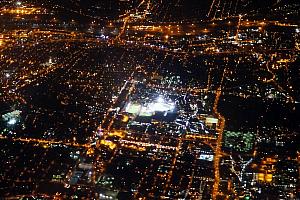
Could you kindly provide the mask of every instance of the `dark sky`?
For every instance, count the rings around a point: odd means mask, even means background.
[[[161,20],[166,20],[186,18],[201,18],[205,17],[213,0],[152,0],[154,7],[154,18]],[[42,0],[27,0],[30,1],[34,1],[39,4],[44,3],[48,4],[50,6],[57,4],[71,9],[78,10],[94,15],[108,17],[113,18],[117,16],[123,12],[120,8],[119,0]],[[285,4],[296,3],[299,1],[298,0],[231,0],[233,5],[238,1],[238,7],[237,12],[242,13],[248,12],[252,10],[261,10],[262,13],[265,9],[267,12],[270,6],[274,5],[279,1],[281,5]],[[227,10],[229,0],[220,0],[222,6],[222,3],[227,2]],[[137,2],[134,4],[138,4],[142,0],[129,0]]]

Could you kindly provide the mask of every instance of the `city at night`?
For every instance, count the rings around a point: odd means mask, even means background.
[[[86,199],[93,200],[300,200],[300,0],[0,0],[0,199],[17,200]]]

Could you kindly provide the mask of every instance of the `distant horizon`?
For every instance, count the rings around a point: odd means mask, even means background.
[[[174,21],[200,19],[206,19],[209,17],[207,15],[210,9],[213,0],[206,0],[202,1],[194,0],[178,0],[176,4],[171,3],[169,4],[164,3],[168,0],[161,0],[162,3],[158,3],[153,6],[154,13],[151,12],[153,21]],[[100,17],[112,19],[117,19],[119,15],[123,14],[127,11],[122,10],[123,6],[121,8],[118,0],[106,0],[102,1],[94,0],[80,0],[76,1],[72,0],[64,0],[63,2],[59,0],[49,0],[45,1],[33,0],[23,0],[29,2],[40,5],[45,5],[51,9],[55,5],[59,5],[61,9],[73,10],[76,11],[97,17]],[[239,3],[236,5],[238,7],[235,13],[237,15],[241,13],[245,13],[249,12],[253,13],[253,11],[261,11],[260,14],[267,14],[273,6],[279,6],[292,3],[300,3],[296,0],[273,0],[269,1],[255,0],[232,0],[232,4]],[[131,9],[135,9],[135,5],[136,7],[140,1],[130,0],[132,1],[132,5]],[[231,12],[227,13],[231,16],[235,10],[231,4]],[[229,3],[224,3],[226,13],[226,9],[229,9]],[[220,0],[220,6],[222,6],[223,1]],[[219,3],[215,0],[215,4]],[[153,0],[152,2],[158,1],[157,0]],[[219,7],[222,9],[223,7]]]

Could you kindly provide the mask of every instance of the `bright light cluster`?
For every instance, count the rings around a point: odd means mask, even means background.
[[[150,116],[155,114],[155,112],[173,112],[175,108],[175,103],[171,101],[167,101],[162,97],[164,96],[159,96],[155,101],[145,105],[141,105],[136,103],[128,103],[125,110],[126,110],[126,112],[136,115],[143,116]]]
[[[166,101],[162,96],[159,96],[156,101],[156,102],[151,103],[148,105],[148,109],[154,112],[156,111],[163,112],[171,111],[172,112],[175,108],[175,103],[170,101]]]
[[[11,119],[7,122],[9,125],[12,125],[16,124],[17,120],[15,118],[13,118]]]

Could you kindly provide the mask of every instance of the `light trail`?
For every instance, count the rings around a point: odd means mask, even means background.
[[[222,87],[224,79],[226,72],[226,67],[225,67],[219,87],[216,92],[216,96],[215,101],[213,107],[213,111],[219,121],[218,123],[217,130],[218,134],[216,146],[214,150],[215,150],[214,163],[214,181],[212,195],[212,199],[215,200],[217,199],[217,195],[219,194],[220,172],[220,159],[222,156],[222,147],[223,133],[225,125],[225,119],[218,110],[218,106],[220,97],[222,93]]]
[[[119,41],[122,36],[124,33],[126,29],[126,27],[128,23],[131,19],[131,16],[129,15],[125,17],[124,20],[123,26],[121,27],[121,31],[120,32],[115,39],[112,40],[112,44],[115,42]]]
[[[219,0],[217,5],[216,8],[213,19],[212,20],[216,19],[216,15],[219,10],[220,5],[221,1],[222,0]]]
[[[176,147],[164,145],[159,144],[155,144],[148,142],[143,142],[128,140],[122,139],[121,141],[120,139],[120,144],[134,144],[138,146],[145,147],[155,147],[156,149],[160,149],[175,150],[177,151],[179,147],[178,146]]]
[[[0,139],[3,140],[10,140],[16,142],[24,142],[28,143],[30,142],[49,145],[63,145],[75,147],[90,148],[90,145],[88,144],[82,144],[67,142],[60,141],[48,140],[43,139],[27,138],[11,138],[1,135],[0,134]]]
[[[209,11],[207,15],[207,17],[210,17],[210,15],[215,4],[216,0],[213,0],[213,1],[210,7]]]
[[[236,15],[238,4],[239,0],[236,0],[236,2],[235,9],[233,14]]]
[[[230,15],[231,8],[232,6],[232,2],[234,1],[230,1],[229,7],[227,15],[228,18]]]
[[[199,198],[197,199],[202,200],[203,196],[203,194],[205,187],[205,181],[202,180],[199,187]]]
[[[165,196],[165,194],[167,190],[169,187],[170,183],[173,173],[173,172],[175,168],[178,155],[179,155],[183,139],[181,137],[180,139],[177,146],[176,146],[175,150],[175,154],[172,160],[171,167],[167,175],[167,179],[164,190],[162,196]]]
[[[208,92],[210,90],[211,84],[211,72],[212,68],[210,67],[209,69],[207,83],[207,88],[206,88]]]
[[[235,37],[235,41],[238,45],[239,43],[239,39],[238,41],[239,37],[239,34],[238,36],[239,32],[240,26],[241,25],[242,15],[239,15],[239,21],[238,19],[237,29]]]
[[[221,20],[223,17],[224,11],[226,7],[227,3],[226,0],[223,5],[222,11],[220,16]]]
[[[194,179],[195,169],[196,163],[196,159],[194,159],[192,165],[193,166],[192,171],[189,182],[187,188],[184,199],[188,199],[187,198],[189,194],[190,189],[192,185]]]

